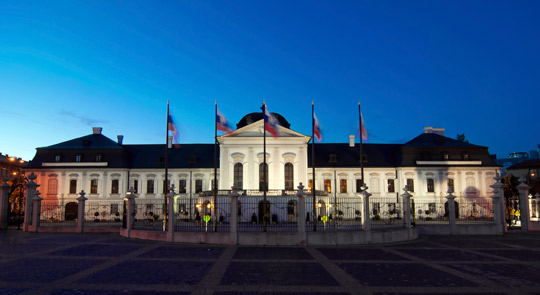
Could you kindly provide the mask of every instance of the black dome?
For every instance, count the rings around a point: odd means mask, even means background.
[[[262,112],[256,112],[245,115],[237,124],[237,129],[241,128],[248,125],[258,121],[264,119]],[[271,113],[278,121],[280,125],[286,128],[290,128],[290,125],[288,121],[281,115],[277,113]]]

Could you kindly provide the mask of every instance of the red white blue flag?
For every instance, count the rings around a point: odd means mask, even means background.
[[[264,115],[265,130],[271,133],[273,137],[278,137],[279,133],[278,129],[279,123],[275,117],[269,112],[268,111],[268,110],[265,104],[264,107],[264,111],[265,117]]]
[[[173,119],[171,115],[169,113],[167,121],[167,127],[168,131],[170,131],[173,137],[173,141],[175,145],[176,149],[180,147],[178,137],[179,139],[179,133],[177,128],[173,121]]]
[[[361,127],[360,134],[363,141],[367,141],[368,137],[368,133],[364,123],[363,117],[361,113],[360,112]]]
[[[319,122],[314,112],[313,113],[313,121],[314,127],[313,125],[314,131],[314,135],[318,143],[322,141],[322,135]]]
[[[229,123],[226,117],[217,109],[216,114],[216,126],[217,130],[227,133],[233,131],[230,127]]]

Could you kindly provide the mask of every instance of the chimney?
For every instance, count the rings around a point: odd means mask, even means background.
[[[445,132],[445,128],[440,128],[428,127],[424,127],[424,133],[430,133],[437,134],[443,136],[444,136]]]
[[[117,141],[119,145],[122,145],[123,143],[123,137],[125,136],[121,135],[117,135]]]
[[[172,142],[173,136],[170,136],[169,134],[167,142],[167,146],[168,148],[172,148]]]
[[[355,145],[355,135],[349,135],[349,145],[350,147],[354,147]]]
[[[102,130],[102,128],[100,127],[92,127],[93,134],[101,134]]]

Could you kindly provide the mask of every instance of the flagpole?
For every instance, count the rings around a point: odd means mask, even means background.
[[[267,195],[266,189],[267,187],[267,174],[266,153],[266,105],[264,99],[263,102],[263,108],[262,106],[263,112],[263,178],[264,176],[263,185],[263,214],[262,218],[263,222],[263,231],[266,232],[267,230],[267,222],[265,218],[266,213]]]
[[[164,158],[165,166],[165,175],[164,186],[167,188],[164,188],[163,209],[163,231],[166,231],[167,221],[167,200],[168,184],[167,186],[168,180],[168,158],[169,132],[169,100],[167,100],[167,115],[166,134],[165,155],[165,160]]]
[[[213,228],[214,232],[217,232],[217,217],[216,213],[217,207],[217,99],[215,102],[215,112],[214,121],[216,121],[214,125],[215,127],[215,132],[214,153],[214,175],[213,196],[213,201],[214,205],[212,209],[212,213],[214,218],[214,226]]]
[[[314,151],[315,147],[314,143],[315,143],[314,129],[315,129],[314,107],[314,103],[312,100],[312,156],[312,172],[313,176],[312,185],[313,209],[312,217],[313,219],[313,231],[317,230],[316,206],[316,198],[315,179],[315,155]]]
[[[360,134],[360,154],[361,172],[361,176],[362,188],[365,184],[364,181],[364,177],[363,150],[362,128],[362,117],[361,110],[360,101],[358,101],[359,116]]]

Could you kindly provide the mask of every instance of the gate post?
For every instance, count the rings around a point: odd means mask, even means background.
[[[305,219],[306,213],[305,198],[307,193],[303,191],[304,187],[301,181],[298,186],[297,201],[297,224],[299,239],[298,245],[303,245],[307,244],[306,225],[306,217]]]
[[[493,189],[493,195],[491,196],[493,200],[494,219],[501,229],[502,229],[501,234],[507,231],[505,216],[504,199],[504,184],[500,181],[504,178],[498,174],[493,178],[496,182],[491,186]],[[498,215],[498,220],[497,218]]]
[[[33,172],[27,177],[30,181],[26,184],[27,188],[26,194],[25,209],[25,213],[23,225],[23,231],[30,231],[30,227],[32,224],[32,213],[33,205],[32,201],[37,189],[40,185],[39,185],[33,181],[37,178]]]
[[[9,201],[8,203],[9,196],[9,192],[10,186],[7,182],[9,179],[6,174],[3,179],[3,183],[0,186],[0,229],[3,230],[7,230],[8,226],[8,213]]]
[[[410,187],[406,186],[404,188],[404,192],[405,193],[401,194],[402,200],[403,215],[405,226],[408,230],[408,234],[410,240],[411,239],[413,235],[412,234],[411,211],[410,204],[410,199],[413,195],[412,196],[409,192],[409,188]]]
[[[527,231],[528,231],[529,225],[530,216],[529,213],[529,201],[528,197],[529,189],[530,188],[525,182],[526,180],[522,175],[519,180],[521,183],[517,186],[519,194],[519,205],[521,225],[521,229]]]
[[[79,194],[80,195],[77,199],[78,203],[77,226],[77,231],[78,233],[82,233],[84,232],[85,218],[85,201],[89,199],[85,197],[85,193],[83,189]]]
[[[457,234],[456,218],[455,205],[455,198],[457,197],[452,194],[454,192],[452,188],[449,188],[447,192],[449,194],[445,197],[448,201],[448,210],[450,230],[450,234],[453,235]]]
[[[33,221],[32,231],[36,233],[37,233],[39,228],[40,222],[41,200],[42,202],[43,198],[40,197],[41,193],[37,190],[32,201],[33,205],[33,216],[32,218],[34,222]]]
[[[361,196],[362,194],[363,204],[363,209],[362,228],[364,232],[365,236],[365,242],[369,244],[372,240],[371,235],[370,209],[369,198],[372,194],[367,191],[368,187],[364,184],[361,188],[362,189]]]
[[[168,223],[167,236],[167,240],[171,242],[175,241],[174,240],[174,235],[176,220],[176,215],[174,211],[174,198],[175,194],[174,189],[174,183],[169,190],[169,193],[166,195],[168,203],[167,205],[168,207],[167,212],[168,210],[168,218],[166,222]],[[165,224],[165,219],[164,222]]]
[[[133,226],[134,217],[135,213],[134,208],[135,210],[135,199],[136,197],[134,193],[133,195],[133,189],[130,189],[128,192],[126,197],[127,201],[127,212],[126,216],[127,222],[126,229],[128,238],[130,237]]]
[[[238,194],[236,186],[232,186],[231,188],[232,190],[230,194],[230,216],[229,220],[230,232],[229,244],[233,245],[237,245],[238,243],[238,235],[237,231],[238,219],[238,198],[239,194]]]

